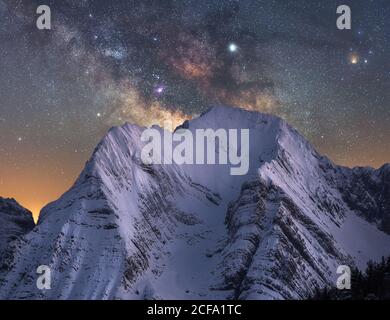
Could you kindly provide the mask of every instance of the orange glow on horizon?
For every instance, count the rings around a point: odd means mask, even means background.
[[[0,158],[1,165],[0,168],[0,196],[4,198],[14,198],[19,204],[32,212],[34,220],[37,221],[41,209],[49,203],[59,198],[66,190],[70,188],[80,173],[84,163],[88,158],[90,154],[71,154],[66,155],[64,151],[60,151],[49,158],[41,159],[41,161],[31,161],[27,156],[31,153],[26,152],[26,155],[16,157],[12,162],[8,159]]]

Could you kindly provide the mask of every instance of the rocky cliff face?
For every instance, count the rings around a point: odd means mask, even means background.
[[[343,171],[345,179],[348,183],[340,183],[339,187],[345,201],[351,209],[362,215],[369,221],[378,225],[379,228],[390,235],[390,165],[387,164],[377,170],[370,168],[354,168],[353,170],[345,169]]]
[[[144,165],[140,158],[143,143],[140,138],[143,128],[128,124],[111,130],[97,147],[93,155],[73,187],[57,201],[45,207],[35,229],[16,241],[3,260],[0,275],[0,298],[68,299],[147,299],[151,298],[170,299],[303,299],[313,292],[314,288],[335,284],[337,265],[345,264],[363,267],[368,260],[390,254],[389,217],[389,202],[388,165],[380,169],[350,169],[336,166],[326,158],[319,155],[301,135],[278,117],[224,107],[216,107],[196,119],[185,123],[184,127],[191,131],[201,128],[250,129],[250,147],[249,172],[243,176],[231,176],[229,165]],[[47,264],[52,270],[52,289],[44,292],[36,288],[36,267]]]
[[[21,206],[13,199],[6,199],[0,197],[0,256],[7,249],[11,242],[19,238],[27,233],[32,230],[35,225],[32,216],[31,212],[27,210]]]

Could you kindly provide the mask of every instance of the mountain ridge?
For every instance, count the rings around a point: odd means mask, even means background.
[[[363,266],[367,261],[389,253],[390,236],[379,230],[377,225],[387,232],[389,206],[386,200],[390,188],[386,181],[388,165],[382,171],[366,169],[350,169],[338,166],[315,150],[305,138],[283,120],[275,116],[220,106],[212,108],[198,118],[185,122],[182,127],[192,131],[202,128],[250,129],[250,169],[246,176],[230,176],[228,165],[144,165],[139,157],[143,144],[139,138],[144,128],[129,124],[111,129],[98,145],[74,185],[58,199],[45,207],[34,230],[18,240],[3,263],[6,267],[0,273],[0,298],[72,299],[182,299],[303,299],[311,295],[315,287],[327,287],[335,282],[337,265],[344,264]],[[53,289],[44,293],[35,288],[35,268],[41,264],[48,264],[53,270]]]

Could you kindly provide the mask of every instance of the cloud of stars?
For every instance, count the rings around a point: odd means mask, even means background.
[[[52,30],[37,30],[36,25],[36,7],[42,3],[35,0],[0,0],[0,162],[0,195],[15,197],[28,207],[37,212],[41,206],[54,199],[70,186],[97,143],[111,126],[130,122],[145,126],[162,125],[165,120],[173,120],[175,125],[199,114],[212,105],[229,105],[279,115],[296,127],[320,151],[339,164],[379,166],[390,160],[390,63],[388,59],[390,47],[390,8],[387,1],[343,1],[352,9],[352,30],[337,30],[336,23],[338,1],[271,0],[267,1],[204,0],[158,1],[48,0],[52,15]]]

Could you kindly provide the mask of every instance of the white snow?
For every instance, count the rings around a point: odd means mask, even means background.
[[[13,261],[8,261],[11,270],[4,275],[4,282],[0,284],[0,298],[72,299],[151,299],[227,299],[235,297],[247,299],[272,299],[301,298],[316,285],[322,286],[332,284],[338,264],[352,263],[362,268],[368,260],[390,254],[390,237],[346,206],[338,187],[347,178],[345,169],[340,169],[325,158],[321,157],[299,133],[277,117],[226,107],[216,107],[188,123],[188,130],[200,128],[250,129],[250,169],[246,176],[231,176],[229,165],[143,165],[139,159],[143,143],[139,140],[143,128],[129,124],[111,129],[98,146],[74,186],[57,201],[44,208],[37,227],[18,242],[20,249],[16,250]],[[53,290],[42,292],[35,287],[36,265],[48,264],[53,270]],[[257,182],[244,191],[242,186],[252,182]]]

